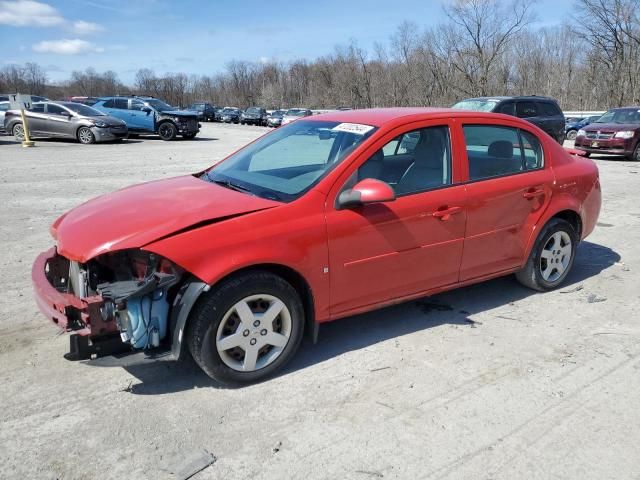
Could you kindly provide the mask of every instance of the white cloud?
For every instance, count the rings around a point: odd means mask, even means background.
[[[51,53],[65,55],[75,55],[85,53],[95,53],[104,52],[103,48],[98,47],[92,43],[81,39],[61,39],[63,40],[43,41],[32,46],[33,50],[39,53]]]
[[[48,4],[30,0],[18,0],[14,1],[6,0],[0,0],[0,24],[15,26],[33,26],[44,27],[55,26],[63,24],[64,20],[57,10]]]
[[[93,34],[98,33],[104,30],[102,26],[95,23],[83,21],[84,20],[79,20],[72,23],[72,29],[76,34],[81,35],[89,35]]]

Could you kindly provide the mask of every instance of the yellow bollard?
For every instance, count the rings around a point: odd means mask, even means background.
[[[24,113],[24,109],[20,109],[22,121],[24,133],[24,138],[22,142],[22,146],[25,147],[32,147],[36,144],[35,143],[34,141],[30,140],[27,119]]]

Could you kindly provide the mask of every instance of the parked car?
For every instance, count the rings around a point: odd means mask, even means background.
[[[466,99],[455,104],[452,108],[485,112],[501,113],[525,119],[543,130],[562,145],[565,138],[565,118],[556,100],[548,97],[534,96],[506,97],[483,97]]]
[[[33,103],[38,102],[46,101],[50,100],[46,97],[37,95],[31,95],[30,98]],[[9,101],[9,94],[0,94],[0,101]]]
[[[640,106],[617,108],[610,110],[592,123],[578,131],[575,141],[575,148],[585,151],[588,155],[595,153],[618,155],[626,156],[630,160],[640,161]]]
[[[219,107],[215,109],[215,112],[214,121],[221,122],[222,120],[222,116],[224,109],[225,108]]]
[[[240,117],[242,112],[239,108],[233,107],[225,107],[221,113],[221,121],[225,123],[236,123],[236,124],[240,122]]]
[[[240,124],[251,124],[261,126],[265,126],[267,119],[267,113],[265,109],[260,107],[250,107],[243,112],[240,117]]]
[[[94,104],[94,108],[126,122],[130,133],[158,134],[162,140],[174,140],[178,134],[187,139],[193,139],[200,130],[196,112],[176,109],[156,98],[140,96],[125,97],[120,96],[104,97]]]
[[[301,118],[313,115],[312,114],[312,110],[301,108],[292,108],[287,110],[287,111],[283,116],[281,121],[281,125],[285,125]]]
[[[45,137],[73,138],[84,144],[90,144],[98,142],[121,140],[128,136],[128,130],[125,122],[105,114],[91,107],[76,102],[53,102],[49,101],[33,103],[31,109],[25,111],[29,128],[29,133],[32,138]],[[20,112],[16,110],[10,110],[5,113],[4,124],[5,130],[13,135],[18,140],[22,141],[24,137],[24,128]]]
[[[215,119],[216,106],[210,103],[204,102],[197,103],[192,103],[186,110],[191,110],[197,112],[198,118],[201,121],[208,121],[213,122]]]
[[[0,101],[0,133],[5,133],[4,123],[5,113],[8,109],[9,111],[10,103],[7,101]]]
[[[272,127],[277,127],[281,125],[283,116],[286,112],[286,110],[276,110],[267,116],[267,126]]]
[[[73,96],[63,99],[63,100],[77,103],[81,103],[89,106],[93,106],[100,98],[99,97],[81,96]]]
[[[578,131],[582,128],[599,119],[602,116],[600,115],[578,118],[571,122],[566,123],[565,129],[566,131],[566,139],[571,140],[575,140]]]
[[[539,128],[522,119],[456,110],[414,108],[336,112],[297,120],[260,138],[203,172],[141,184],[88,201],[58,218],[50,228],[56,246],[38,256],[32,269],[36,300],[43,313],[59,327],[75,333],[72,358],[103,354],[108,341],[130,351],[151,348],[177,359],[188,352],[209,376],[225,383],[255,382],[279,371],[295,353],[305,332],[315,339],[321,323],[512,273],[525,285],[541,292],[559,287],[570,272],[579,242],[593,231],[600,211],[601,195],[597,165],[562,148]]]

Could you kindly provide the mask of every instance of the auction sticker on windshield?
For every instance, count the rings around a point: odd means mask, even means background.
[[[373,129],[374,127],[369,125],[350,123],[341,123],[330,130],[337,132],[346,132],[360,135],[364,135]]]

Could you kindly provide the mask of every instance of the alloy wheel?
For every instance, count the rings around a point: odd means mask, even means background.
[[[20,141],[24,139],[24,128],[22,124],[19,123],[13,126],[13,134],[16,139]]]
[[[216,336],[216,348],[221,359],[226,365],[236,371],[245,372],[255,371],[264,368],[276,360],[281,354],[289,341],[292,330],[292,319],[288,308],[281,300],[274,296],[266,294],[256,294],[244,298],[231,307],[226,313],[219,325]]]
[[[81,128],[78,133],[78,138],[81,143],[85,144],[89,144],[93,142],[94,138],[93,133],[87,128]]]
[[[555,282],[563,276],[570,263],[572,255],[572,244],[570,235],[563,231],[556,231],[547,241],[542,251],[540,258],[540,271],[544,280],[548,282]]]

